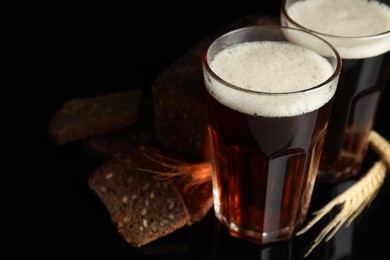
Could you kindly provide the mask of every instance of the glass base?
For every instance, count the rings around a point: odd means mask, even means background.
[[[289,227],[285,228],[271,232],[259,232],[251,230],[244,229],[238,226],[234,223],[230,223],[225,217],[220,214],[219,215],[216,211],[215,215],[216,217],[228,231],[231,236],[240,239],[242,239],[255,244],[261,245],[287,240],[292,238],[294,233],[294,227]]]
[[[359,174],[362,164],[358,163],[353,166],[346,168],[342,170],[338,170],[318,169],[317,174],[316,181],[326,182],[331,183],[335,183],[343,181],[355,177]]]

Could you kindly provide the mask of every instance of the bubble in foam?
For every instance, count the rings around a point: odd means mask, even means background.
[[[293,116],[310,112],[322,106],[332,98],[336,87],[331,84],[321,88],[310,89],[329,79],[333,73],[332,66],[327,60],[311,50],[286,42],[265,42],[249,42],[235,45],[223,50],[215,55],[214,59],[210,63],[210,67],[220,78],[236,87],[227,86],[216,80],[209,78],[206,82],[206,87],[219,102],[235,110],[252,115],[260,115],[268,117],[280,117]]]

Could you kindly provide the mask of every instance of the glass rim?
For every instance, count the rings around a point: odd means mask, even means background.
[[[247,26],[232,30],[219,36],[212,41],[205,50],[203,54],[202,61],[203,65],[208,73],[213,77],[213,79],[226,86],[233,89],[251,94],[261,95],[268,96],[279,96],[300,95],[304,93],[315,91],[322,88],[327,86],[338,77],[341,72],[342,64],[342,60],[338,52],[334,46],[324,39],[306,30],[286,26],[278,25],[259,25],[255,25]],[[218,40],[222,38],[241,31],[248,30],[253,28],[264,29],[277,29],[281,31],[286,30],[292,30],[306,34],[318,39],[328,46],[334,54],[336,59],[336,67],[333,69],[333,73],[325,80],[319,84],[302,90],[289,91],[285,92],[267,92],[249,89],[238,86],[227,81],[222,78],[212,70],[209,64],[208,57],[208,53],[212,45]],[[297,45],[301,47],[307,48],[308,47]]]
[[[300,24],[290,17],[287,11],[286,6],[286,2],[289,0],[282,0],[281,7],[281,11],[283,16],[291,23],[295,26],[300,29],[306,30],[312,33],[317,34],[323,37],[325,37],[339,39],[360,40],[373,39],[382,37],[387,36],[390,34],[390,30],[385,31],[380,33],[367,35],[359,36],[346,36],[330,34],[325,33],[316,31],[317,30],[310,29]]]

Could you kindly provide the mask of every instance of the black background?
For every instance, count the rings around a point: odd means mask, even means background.
[[[247,14],[279,15],[280,1],[239,1],[233,6],[226,3],[181,2],[175,5],[162,2],[158,4],[146,2],[122,5],[113,3],[69,4],[27,4],[6,8],[3,37],[3,72],[1,94],[2,136],[1,141],[2,159],[0,175],[0,259],[78,259],[82,257],[93,259],[234,259],[247,253],[250,259],[301,259],[313,235],[270,246],[259,247],[229,238],[210,213],[201,223],[181,230],[141,250],[131,249],[119,236],[110,222],[108,213],[87,187],[87,179],[92,170],[97,167],[96,163],[86,156],[77,143],[58,147],[50,142],[47,132],[48,120],[57,108],[70,98],[91,96],[131,88],[149,89],[152,81],[190,47],[221,26]],[[388,190],[382,189],[372,206],[357,221],[358,225],[349,229],[353,236],[341,232],[342,242],[336,241],[347,252],[346,256],[330,243],[321,246],[312,259],[361,259],[388,254],[390,223]],[[387,122],[390,98],[388,87],[380,108],[375,128],[385,137],[390,138],[390,130]],[[325,204],[339,187],[320,185],[316,188],[314,208]],[[367,159],[367,168],[375,159],[375,154]]]

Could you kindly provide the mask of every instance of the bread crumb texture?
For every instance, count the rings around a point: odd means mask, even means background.
[[[111,219],[124,239],[132,246],[139,247],[166,235],[184,226],[190,221],[190,217],[186,207],[176,187],[170,179],[157,179],[154,173],[143,171],[139,169],[146,169],[157,172],[166,170],[162,165],[149,159],[144,156],[144,150],[138,153],[130,155],[124,155],[109,161],[103,164],[92,173],[89,179],[89,186],[101,200],[111,215]]]

